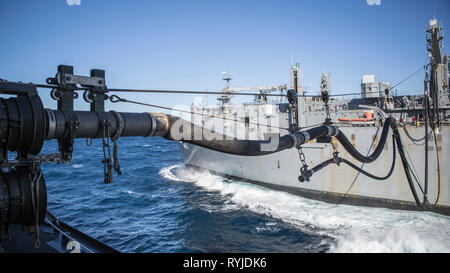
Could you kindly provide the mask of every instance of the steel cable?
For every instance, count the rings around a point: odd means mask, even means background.
[[[110,95],[110,101],[114,103],[121,102],[125,102],[140,105],[157,108],[176,112],[180,112],[197,115],[204,117],[216,118],[218,119],[227,120],[235,122],[239,122],[251,125],[262,126],[264,127],[280,129],[285,130],[289,130],[289,128],[262,124],[258,123],[251,122],[247,122],[240,120],[227,118],[225,117],[220,117],[212,115],[205,114],[179,109],[151,104],[135,101],[124,99],[116,95],[112,95],[111,97]]]

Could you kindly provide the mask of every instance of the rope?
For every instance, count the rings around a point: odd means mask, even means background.
[[[178,94],[186,94],[209,95],[220,95],[243,96],[257,96],[262,94],[260,93],[236,92],[210,91],[200,91],[178,90],[168,90],[146,89],[128,89],[112,88],[108,88],[104,90],[107,92],[123,92],[146,93],[155,93]],[[353,92],[351,93],[338,94],[328,95],[331,97],[356,96],[361,96],[361,92]],[[34,84],[33,85],[39,88],[46,88],[51,89],[58,88],[58,85]],[[422,68],[420,69],[388,89],[392,89],[401,84],[419,72]],[[320,95],[313,95],[297,94],[297,97],[312,98],[320,98]],[[287,94],[275,94],[267,93],[263,95],[265,96],[287,97]],[[77,87],[73,91],[83,91],[90,89],[87,87]],[[366,92],[366,94],[378,94],[380,91],[372,91],[370,92]]]
[[[359,170],[358,172],[352,182],[352,183],[344,195],[339,202],[336,203],[336,205],[338,205],[342,203],[347,196],[350,191],[356,182],[361,172]],[[380,131],[380,127],[377,127],[377,130],[370,146],[367,153],[367,155],[368,157],[370,153],[374,144],[376,139],[377,139],[379,131]],[[360,169],[362,169],[366,163],[362,163]]]
[[[125,92],[148,93],[155,93],[178,94],[187,94],[210,95],[227,95],[254,96],[261,95],[260,93],[236,92],[231,92],[209,91],[197,91],[175,90],[162,90],[140,89],[107,89],[107,91],[112,92]],[[361,95],[361,92],[355,92],[353,93],[349,93],[329,95],[331,96],[329,97],[348,96]],[[320,95],[313,95],[297,94],[297,97],[314,98],[320,98]],[[287,97],[287,94],[273,94],[269,93],[263,95],[268,96],[276,96]],[[375,93],[380,93],[377,91],[371,91],[366,94]]]
[[[421,144],[417,142],[420,142],[424,140],[425,140],[426,136],[422,137],[423,138],[417,139],[413,138],[409,133],[406,128],[406,124],[404,127],[403,125],[403,129],[406,135],[413,143],[414,144],[418,146],[422,146],[426,143],[421,143]],[[432,132],[431,132],[428,134],[428,138],[430,138],[432,134]]]
[[[253,96],[260,95],[260,93],[236,92],[230,92],[208,91],[197,91],[175,90],[163,90],[141,89],[107,89],[107,91],[112,92],[126,92],[147,93],[157,93],[178,94],[186,94],[217,95],[230,95]],[[288,95],[282,94],[274,94],[268,93],[263,95],[268,96],[281,96],[283,97]]]
[[[440,174],[440,166],[439,155],[437,142],[435,130],[433,130],[434,140],[436,151],[437,168],[438,174],[438,191],[436,200],[433,206],[436,207],[437,204],[440,198],[441,179]]]
[[[355,165],[351,162],[344,158],[343,157],[342,162],[359,171],[359,173],[361,173],[373,179],[378,180],[385,180],[389,178],[392,174],[394,170],[396,161],[396,147],[394,141],[394,135],[393,138],[393,159],[392,164],[390,170],[386,176],[382,177],[376,176],[367,172],[361,168]]]
[[[227,118],[225,117],[220,117],[212,115],[204,114],[185,110],[162,106],[151,104],[135,101],[124,99],[116,95],[112,95],[109,100],[113,103],[121,102],[125,102],[140,105],[157,108],[167,110],[178,112],[180,112],[197,115],[204,117],[204,116],[214,118],[232,121],[237,122],[239,122],[251,125],[264,126],[264,127],[280,129],[285,130],[289,130],[289,128],[274,126],[261,124],[259,123],[247,122],[240,120]]]
[[[149,93],[155,93],[178,94],[190,94],[213,95],[227,95],[254,96],[261,95],[260,93],[236,92],[230,92],[208,91],[197,91],[175,90],[162,90],[140,89],[107,89],[107,91],[112,92],[126,92]],[[361,95],[361,92],[354,92],[356,93],[335,94],[330,96],[334,97],[343,96]],[[313,95],[297,94],[297,97],[314,98],[320,98],[320,95]],[[274,94],[268,93],[264,96],[276,96],[287,97],[287,94]],[[373,91],[371,92],[367,92],[367,94],[372,93],[380,93]]]
[[[422,65],[418,70],[408,76],[393,86],[388,89],[393,89],[404,82],[409,79],[415,75],[423,69],[425,69],[424,65],[423,67]]]

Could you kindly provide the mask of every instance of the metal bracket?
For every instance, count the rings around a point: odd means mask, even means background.
[[[90,72],[90,76],[75,75],[73,72],[73,66],[59,65],[56,77],[47,79],[47,83],[57,85],[57,89],[52,91],[52,98],[58,101],[58,110],[73,110],[73,100],[79,97],[75,90],[82,88],[86,89],[84,96],[85,101],[91,104],[91,111],[104,111],[104,102],[108,97],[104,95],[107,93],[107,88],[105,78],[105,70],[93,69]]]
[[[47,78],[46,83],[57,85],[57,88],[53,90],[51,94],[53,99],[57,100],[57,106],[58,110],[65,111],[74,111],[74,98],[79,96],[74,92],[77,88],[76,83],[71,82],[73,75],[73,66],[59,65],[55,78]]]
[[[62,72],[57,74],[56,79],[58,84],[61,85],[69,85],[73,84],[77,85],[78,84],[82,86],[89,87],[99,87],[104,88],[106,87],[104,81],[104,73],[103,69],[98,71],[103,71],[103,77],[87,76],[74,75],[73,73],[66,73]],[[93,69],[92,71],[91,69],[91,75],[92,73]]]
[[[58,139],[60,152],[62,161],[66,162],[71,160],[72,156],[74,139],[79,123],[75,114],[74,113],[74,99],[78,98],[78,94],[74,91],[82,89],[86,90],[83,98],[91,105],[91,111],[100,112],[104,112],[105,110],[104,101],[108,98],[106,94],[107,90],[105,79],[105,70],[93,69],[90,72],[90,76],[86,76],[74,75],[73,66],[63,65],[59,65],[55,77],[46,79],[48,84],[52,84],[57,86],[51,93],[51,97],[58,101],[58,110],[63,111],[68,125],[63,137]]]
[[[91,107],[90,108],[91,111],[104,112],[105,110],[104,102],[109,98],[106,94],[108,92],[105,81],[105,70],[93,69],[90,72],[91,78],[96,83],[91,85],[85,84],[82,86],[88,86],[89,90],[85,91],[84,97],[86,101],[86,97],[92,101],[88,101]]]

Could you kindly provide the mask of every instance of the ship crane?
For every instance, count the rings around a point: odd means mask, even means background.
[[[223,76],[223,80],[226,81],[226,86],[223,90],[225,94],[221,95],[218,99],[221,103],[222,106],[226,104],[230,101],[234,94],[232,93],[247,91],[259,91],[260,93],[256,95],[255,100],[262,100],[260,99],[266,100],[266,95],[273,92],[279,92],[280,96],[283,96],[283,91],[287,90],[287,84],[281,85],[256,86],[248,87],[236,87],[230,88],[230,82],[232,79],[230,72],[222,72]]]
[[[280,85],[262,86],[247,87],[233,88],[229,88],[228,91],[231,92],[256,91],[254,90],[261,92],[256,96],[255,100],[259,101],[263,100],[266,101],[267,99],[267,94],[274,92],[279,92],[280,96],[283,96],[283,91],[287,91],[287,86],[285,83],[284,85]]]

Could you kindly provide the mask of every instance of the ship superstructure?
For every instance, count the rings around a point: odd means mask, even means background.
[[[236,92],[247,90],[258,90],[260,95],[253,102],[242,105],[232,105],[230,100],[221,100],[221,106],[210,110],[208,115],[200,116],[196,113],[191,116],[195,124],[238,139],[269,140],[275,135],[282,136],[298,130],[325,124],[337,126],[348,138],[352,146],[365,155],[371,154],[380,141],[383,127],[388,117],[397,123],[399,128],[397,145],[388,138],[378,159],[373,162],[360,162],[351,156],[346,148],[334,138],[319,138],[304,145],[299,149],[293,148],[266,155],[248,156],[225,153],[186,142],[180,144],[186,165],[209,170],[217,174],[243,181],[247,181],[267,187],[333,203],[342,203],[403,209],[428,209],[450,215],[450,203],[449,174],[446,168],[450,163],[445,155],[450,152],[450,145],[448,73],[448,56],[442,55],[441,28],[433,19],[427,32],[427,48],[430,53],[430,63],[426,68],[426,87],[423,95],[397,96],[390,82],[385,81],[377,82],[374,75],[364,75],[361,84],[361,98],[341,100],[331,94],[331,73],[322,74],[320,82],[321,96],[306,96],[302,86],[302,69],[299,65],[291,66],[291,81],[289,90],[284,86],[244,88],[232,88],[228,78],[226,92]],[[280,92],[286,96],[288,101],[268,99],[266,95],[268,91]],[[342,164],[342,158],[346,159],[351,164]],[[395,157],[396,152],[402,155],[401,159]]]

